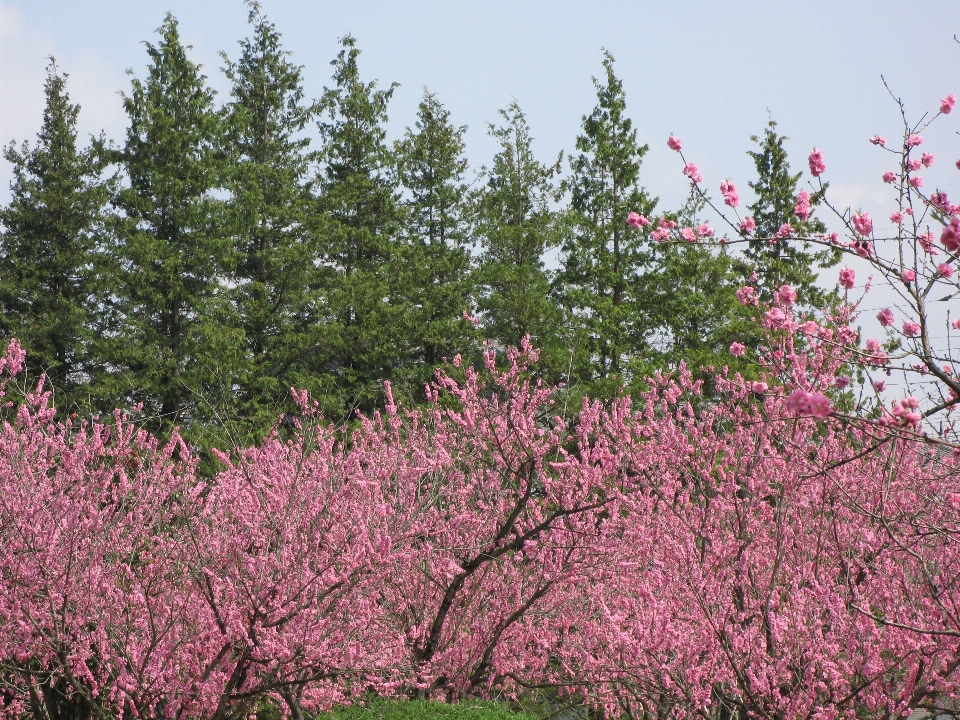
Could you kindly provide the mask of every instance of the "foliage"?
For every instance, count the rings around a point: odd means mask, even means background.
[[[323,720],[527,720],[530,716],[512,712],[504,705],[486,701],[472,700],[449,704],[432,701],[388,700],[378,700],[337,708],[318,717]]]

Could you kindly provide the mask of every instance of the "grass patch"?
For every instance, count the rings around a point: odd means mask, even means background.
[[[318,720],[536,720],[535,716],[512,712],[506,705],[485,701],[463,701],[452,704],[433,701],[422,701],[377,699],[358,705],[336,707],[330,712],[316,716]]]

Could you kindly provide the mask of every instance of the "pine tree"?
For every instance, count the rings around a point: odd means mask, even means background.
[[[791,174],[786,151],[783,146],[787,138],[776,133],[776,122],[770,120],[762,138],[753,135],[750,139],[759,146],[759,150],[747,152],[754,160],[758,178],[748,186],[756,193],[756,201],[748,207],[757,225],[745,252],[746,257],[754,264],[758,277],[757,284],[762,299],[769,301],[773,292],[783,284],[788,284],[796,288],[801,306],[820,308],[831,303],[831,295],[816,286],[818,267],[830,267],[838,263],[841,256],[839,250],[812,251],[809,243],[771,241],[783,225],[788,224],[794,229],[793,235],[807,235],[824,232],[826,226],[812,215],[805,221],[801,221],[794,213],[801,173]],[[810,205],[815,206],[822,200],[823,190],[811,194]]]
[[[652,212],[657,200],[650,198],[639,184],[639,169],[648,146],[638,144],[636,130],[626,114],[625,92],[614,72],[614,58],[605,52],[603,80],[593,79],[599,102],[590,115],[583,118],[583,133],[577,137],[576,147],[580,155],[570,158],[571,175],[566,185],[570,193],[569,232],[563,244],[563,266],[558,281],[564,301],[580,336],[583,353],[577,358],[577,373],[594,395],[610,396],[634,376],[642,374],[649,324],[647,319],[648,291],[641,280],[649,255],[645,233],[626,224],[627,214],[632,211],[647,215]]]
[[[319,205],[323,221],[320,260],[325,272],[323,333],[313,365],[325,384],[322,397],[325,413],[332,419],[346,419],[355,409],[372,410],[382,396],[382,382],[390,379],[402,355],[398,328],[403,309],[391,271],[396,265],[402,219],[392,155],[386,143],[387,106],[396,85],[377,91],[377,83],[361,81],[357,60],[360,53],[352,36],[345,36],[341,42],[343,49],[333,62],[335,87],[327,88],[320,102],[322,117],[318,124],[323,144],[319,155],[322,165]]]
[[[244,339],[244,364],[238,379],[238,413],[249,431],[258,436],[268,430],[289,398],[289,387],[312,389],[311,376],[305,370],[307,356],[317,341],[316,291],[317,285],[315,228],[311,190],[309,139],[301,133],[314,116],[313,104],[304,103],[301,67],[291,64],[274,25],[263,16],[259,3],[248,2],[253,37],[240,41],[241,56],[235,64],[224,55],[226,77],[232,82],[231,99],[226,112],[226,154],[228,158],[229,225],[234,235],[236,258],[233,298]]]
[[[0,213],[3,230],[0,240],[0,338],[16,337],[28,353],[28,367],[35,376],[45,371],[55,390],[54,402],[62,412],[89,408],[92,382],[100,374],[101,366],[96,349],[99,284],[95,271],[97,254],[102,240],[103,211],[110,194],[110,183],[101,179],[106,166],[103,137],[94,140],[88,148],[78,151],[76,126],[80,107],[71,103],[66,88],[67,74],[60,74],[55,61],[51,57],[45,86],[46,105],[37,144],[31,149],[25,141],[19,151],[12,142],[4,151],[4,158],[13,165],[12,200]]]
[[[403,242],[395,273],[402,304],[410,310],[402,316],[403,364],[394,384],[420,400],[425,384],[431,380],[436,366],[445,359],[468,350],[470,333],[461,313],[469,309],[470,284],[469,280],[470,258],[467,248],[466,187],[464,180],[467,162],[463,155],[465,127],[454,127],[450,121],[450,113],[431,93],[426,93],[419,106],[415,132],[410,127],[395,148],[399,179],[406,192],[404,203],[406,209]]]
[[[128,181],[114,202],[123,215],[117,230],[117,302],[123,321],[114,352],[121,370],[117,383],[131,402],[144,402],[144,412],[160,421],[161,426],[180,425],[195,442],[206,432],[216,432],[216,419],[232,406],[232,389],[239,360],[239,342],[231,315],[226,284],[231,264],[231,244],[225,230],[223,202],[214,195],[222,186],[222,161],[218,153],[222,125],[200,68],[189,60],[179,37],[177,22],[169,13],[159,31],[160,43],[146,46],[151,60],[146,80],[133,79],[131,94],[123,99],[130,122],[126,143],[118,158]]]
[[[473,234],[482,247],[476,271],[477,303],[484,335],[502,347],[516,346],[528,334],[534,346],[541,350],[540,370],[545,376],[558,379],[564,368],[565,340],[560,310],[551,295],[551,276],[544,266],[543,255],[558,244],[559,231],[556,214],[549,206],[558,194],[552,178],[559,172],[560,158],[551,166],[541,164],[534,156],[530,131],[525,115],[515,101],[500,112],[504,122],[501,126],[489,125],[489,134],[498,140],[500,147],[489,170],[485,170],[486,184],[475,196]]]

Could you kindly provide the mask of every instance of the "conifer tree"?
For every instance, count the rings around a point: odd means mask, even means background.
[[[221,124],[212,96],[199,67],[187,58],[175,18],[169,13],[159,31],[160,43],[146,45],[151,61],[145,81],[134,77],[131,94],[123,99],[130,123],[125,146],[118,156],[127,181],[114,202],[123,215],[118,225],[116,254],[118,275],[117,300],[123,324],[115,346],[115,357],[122,372],[117,382],[132,402],[144,402],[144,412],[166,425],[178,424],[195,440],[205,431],[215,430],[214,420],[231,407],[239,344],[231,316],[226,285],[231,259],[231,243],[224,226],[223,202],[213,194],[222,187],[222,161],[218,153]]]
[[[415,131],[409,128],[396,148],[399,181],[406,192],[404,203],[406,208],[403,241],[395,274],[403,304],[410,310],[402,316],[403,366],[400,372],[407,391],[420,398],[425,384],[432,378],[435,367],[444,360],[468,349],[470,332],[461,314],[468,309],[470,290],[469,276],[470,259],[467,247],[466,186],[463,179],[468,164],[463,155],[465,127],[454,127],[450,121],[450,113],[431,93],[426,93],[419,106]]]
[[[0,213],[0,338],[16,337],[27,352],[29,366],[36,376],[45,371],[55,391],[54,402],[62,412],[88,408],[93,379],[98,376],[101,366],[96,346],[99,287],[95,260],[103,238],[103,211],[110,194],[110,183],[101,180],[106,164],[103,138],[96,139],[84,150],[77,149],[77,120],[80,107],[71,103],[66,88],[67,74],[61,74],[51,57],[45,85],[46,106],[36,145],[32,149],[25,141],[19,150],[13,143],[4,149],[4,158],[13,165],[12,200]]]
[[[648,215],[657,203],[639,185],[639,168],[648,146],[638,144],[636,128],[626,114],[625,92],[614,72],[614,57],[607,51],[603,62],[605,77],[601,80],[593,79],[599,102],[590,115],[583,118],[583,133],[577,137],[576,147],[580,154],[570,158],[571,175],[566,184],[570,194],[569,231],[562,247],[562,269],[558,281],[564,302],[581,339],[576,369],[581,380],[591,387],[591,394],[609,396],[633,376],[643,374],[643,359],[648,339],[648,292],[641,279],[649,257],[645,232],[628,226],[625,221],[630,211]]]
[[[798,185],[803,173],[791,174],[784,142],[789,138],[776,134],[776,122],[770,120],[762,138],[753,135],[750,139],[760,147],[757,151],[749,151],[757,170],[757,180],[748,184],[756,195],[756,201],[748,208],[758,224],[744,254],[754,264],[758,277],[757,285],[763,300],[770,300],[773,292],[783,284],[789,284],[797,290],[800,304],[809,307],[821,308],[830,303],[830,294],[816,286],[818,267],[831,267],[840,261],[840,249],[814,252],[808,243],[770,242],[785,224],[794,229],[793,235],[807,235],[825,231],[825,226],[812,213],[806,221],[802,221],[793,213],[797,202]],[[823,192],[811,193],[810,204],[815,207],[821,200]]]
[[[386,143],[387,106],[397,84],[378,91],[376,81],[362,82],[357,61],[360,52],[352,35],[340,40],[343,49],[332,63],[334,86],[326,89],[320,103],[321,119],[318,123],[322,140],[319,206],[322,216],[320,261],[325,272],[323,332],[313,364],[325,384],[321,399],[328,417],[339,419],[347,417],[356,409],[371,410],[382,396],[382,381],[390,380],[401,355],[401,339],[397,330],[403,310],[392,271],[396,266],[402,211],[399,201],[392,154]]]
[[[314,203],[311,193],[309,139],[301,133],[314,116],[313,105],[304,101],[300,66],[292,65],[274,25],[265,18],[258,3],[248,2],[252,37],[240,42],[241,56],[235,64],[224,55],[226,76],[232,83],[232,100],[227,107],[225,140],[230,194],[229,224],[234,236],[236,259],[233,298],[244,341],[244,362],[238,378],[238,412],[249,431],[262,435],[271,426],[289,396],[289,387],[312,388],[311,375],[304,371],[308,353],[317,342],[315,242]]]
[[[474,198],[474,236],[482,247],[476,272],[477,303],[484,335],[503,347],[516,346],[528,334],[534,346],[541,350],[540,369],[547,377],[561,374],[563,366],[565,341],[560,310],[551,295],[551,276],[543,262],[544,253],[558,245],[559,228],[556,214],[549,204],[558,197],[553,178],[560,170],[560,156],[554,165],[541,164],[534,156],[530,131],[525,115],[515,101],[500,113],[504,121],[501,126],[489,125],[489,134],[499,142],[500,148],[489,170],[485,170],[486,182]]]

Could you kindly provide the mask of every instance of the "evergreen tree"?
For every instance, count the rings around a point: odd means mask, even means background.
[[[558,244],[559,229],[556,214],[549,205],[558,195],[552,178],[559,172],[560,157],[553,166],[543,165],[534,157],[530,132],[525,116],[514,101],[501,114],[505,123],[498,127],[491,124],[488,133],[499,141],[501,149],[493,159],[492,167],[485,172],[487,183],[476,195],[473,234],[482,247],[476,274],[477,300],[483,334],[503,347],[517,346],[526,334],[541,352],[540,370],[548,377],[557,380],[565,368],[563,349],[566,341],[562,327],[562,315],[551,295],[551,276],[543,264],[543,255]]]
[[[309,166],[312,159],[308,138],[301,133],[314,116],[313,106],[303,102],[301,67],[291,64],[274,25],[266,21],[257,2],[249,2],[249,20],[254,36],[240,42],[241,58],[234,64],[224,55],[226,75],[232,81],[231,99],[226,112],[226,153],[229,158],[229,224],[234,235],[236,258],[233,297],[244,340],[244,364],[238,378],[238,413],[251,433],[258,436],[270,428],[289,396],[289,387],[312,388],[311,375],[304,370],[308,353],[317,342],[315,236]]]
[[[615,76],[613,56],[605,52],[603,81],[594,79],[599,102],[590,115],[583,118],[583,131],[575,144],[581,155],[570,158],[571,175],[566,185],[570,192],[569,232],[563,246],[563,266],[558,281],[565,304],[580,335],[582,352],[577,359],[576,372],[594,395],[611,396],[623,383],[644,373],[649,324],[647,316],[650,295],[641,278],[649,257],[645,232],[628,226],[625,222],[629,211],[650,215],[656,203],[639,184],[639,168],[648,146],[639,144],[633,122],[625,115],[626,107],[622,82]]]
[[[783,225],[788,224],[794,229],[794,235],[807,235],[824,232],[826,226],[812,215],[804,222],[793,213],[797,203],[798,183],[803,173],[791,174],[784,142],[787,138],[776,133],[776,122],[770,120],[762,138],[753,135],[750,139],[759,146],[759,150],[747,152],[754,160],[758,177],[755,182],[747,183],[756,195],[756,200],[748,209],[758,224],[744,254],[754,264],[758,277],[757,285],[762,299],[769,301],[774,291],[784,284],[789,284],[797,290],[800,304],[809,307],[821,308],[831,302],[831,295],[816,286],[818,267],[831,267],[839,262],[841,255],[839,249],[813,252],[809,243],[781,242],[771,241]],[[816,206],[822,199],[823,191],[811,193],[810,206]]]
[[[12,142],[4,151],[4,158],[13,165],[12,200],[0,213],[0,338],[16,337],[27,352],[28,367],[37,375],[46,372],[55,390],[54,402],[63,412],[88,408],[92,382],[101,369],[96,346],[99,284],[95,272],[95,260],[102,238],[103,211],[110,194],[110,183],[100,180],[106,165],[102,136],[85,149],[78,150],[76,125],[80,106],[71,103],[66,88],[67,75],[59,73],[55,62],[51,57],[45,85],[46,105],[37,144],[31,149],[25,141],[19,151]]]
[[[403,303],[409,310],[403,317],[404,359],[400,374],[407,391],[419,399],[423,393],[423,386],[432,379],[435,367],[443,360],[468,349],[470,333],[461,313],[468,309],[470,290],[469,276],[470,258],[467,248],[466,187],[463,181],[468,163],[463,156],[465,127],[454,127],[450,121],[450,114],[433,94],[426,93],[419,107],[415,131],[408,128],[404,138],[396,144],[398,176],[405,191],[406,218],[403,242],[395,275]]]
[[[118,225],[117,302],[123,322],[113,353],[121,370],[117,381],[131,402],[144,402],[144,411],[165,426],[178,423],[196,443],[205,431],[215,431],[215,419],[232,406],[232,388],[235,378],[239,343],[230,312],[226,284],[231,258],[231,242],[224,229],[223,204],[214,194],[222,185],[222,160],[218,154],[221,123],[201,69],[188,59],[174,18],[170,13],[158,31],[161,37],[157,45],[146,44],[151,61],[145,81],[133,78],[131,94],[123,99],[130,123],[125,146],[118,157],[128,181],[114,202],[123,215]]]
[[[335,87],[326,89],[320,103],[322,118],[318,124],[322,140],[319,208],[323,216],[321,262],[326,273],[324,296],[326,314],[315,367],[325,382],[322,400],[328,417],[338,420],[349,416],[354,409],[372,410],[382,396],[382,380],[390,380],[402,354],[398,327],[404,310],[392,271],[396,266],[402,215],[392,157],[386,142],[387,107],[396,85],[378,91],[376,82],[363,83],[360,77],[354,37],[342,38],[343,49],[333,62]]]

